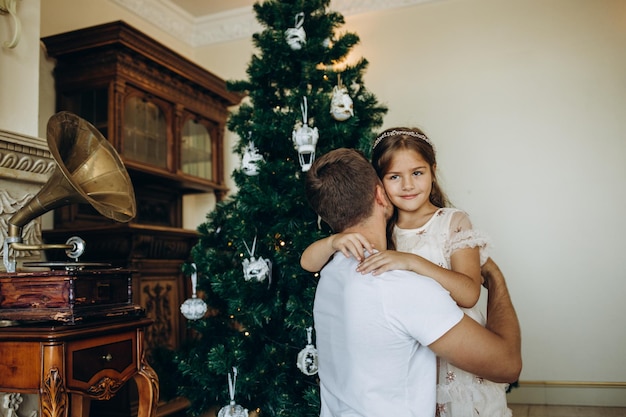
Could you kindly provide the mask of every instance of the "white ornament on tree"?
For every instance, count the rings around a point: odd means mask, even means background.
[[[237,369],[236,367],[233,367],[233,374],[228,374],[229,393],[230,399],[230,403],[220,409],[218,413],[218,417],[248,417],[248,410],[240,405],[236,404],[235,399],[234,401],[236,387]]]
[[[260,154],[252,141],[250,141],[247,146],[242,159],[242,170],[246,175],[253,176],[258,175],[259,171],[259,167],[258,163],[263,161],[263,156]]]
[[[187,319],[192,320],[197,320],[203,317],[207,310],[207,306],[205,302],[201,299],[197,298],[196,290],[197,282],[197,269],[195,263],[191,263],[194,270],[191,276],[192,292],[192,297],[186,300],[180,307],[181,312]]]
[[[250,258],[244,259],[242,263],[245,281],[251,281],[261,282],[269,277],[271,282],[271,262],[261,257],[260,256],[257,260],[254,255],[256,247],[256,235],[253,242],[252,250],[251,251],[245,241],[244,242]]]
[[[303,117],[303,125],[296,124],[292,133],[292,138],[299,157],[299,161],[303,172],[308,171],[315,159],[315,154],[316,146],[319,136],[317,127],[313,128],[309,127],[307,123],[307,99],[305,95],[303,99],[303,104],[301,105],[301,109]]]
[[[307,338],[308,342],[305,348],[300,351],[298,355],[297,362],[297,366],[302,373],[309,376],[315,375],[318,371],[318,354],[317,350],[312,343],[312,327],[307,327]]]
[[[338,121],[344,121],[354,115],[353,102],[350,96],[349,96],[347,88],[342,84],[340,75],[338,73],[338,85],[333,88],[330,111],[333,118]]]
[[[286,41],[292,50],[299,50],[303,47],[306,42],[306,34],[303,26],[305,14],[301,12],[295,15],[295,27],[287,29],[285,32]]]

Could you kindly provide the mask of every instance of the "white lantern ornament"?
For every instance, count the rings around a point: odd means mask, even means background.
[[[345,121],[354,115],[353,102],[350,96],[349,96],[347,88],[342,84],[340,75],[338,73],[338,85],[334,87],[331,100],[330,112],[333,118],[338,121]]]
[[[308,342],[305,348],[300,351],[297,358],[297,366],[300,371],[306,375],[310,376],[315,375],[318,371],[318,352],[312,342],[312,327],[307,327],[307,338]]]
[[[290,46],[292,50],[300,50],[306,43],[306,34],[303,26],[305,14],[301,12],[295,15],[295,27],[287,29],[285,32],[286,42]]]
[[[259,171],[259,162],[263,161],[263,156],[260,154],[252,141],[250,141],[247,146],[245,150],[244,154],[242,158],[242,170],[246,175],[250,176],[254,176],[258,175]]]
[[[317,127],[313,128],[309,127],[307,123],[307,101],[306,96],[303,99],[303,104],[301,105],[301,109],[303,117],[303,124],[293,130],[292,135],[292,139],[299,156],[299,160],[303,173],[309,170],[315,158],[315,154],[316,146],[319,136]]]

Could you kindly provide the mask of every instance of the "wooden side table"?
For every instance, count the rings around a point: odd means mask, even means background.
[[[155,417],[159,391],[158,376],[145,360],[143,343],[144,329],[153,322],[149,319],[128,318],[122,321],[104,321],[75,325],[19,325],[0,328],[0,391],[40,395],[40,415],[47,417],[88,417],[90,399],[109,400],[131,377],[136,381],[139,397],[138,417]]]

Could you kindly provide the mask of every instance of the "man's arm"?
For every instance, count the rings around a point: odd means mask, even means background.
[[[482,271],[488,291],[487,316],[486,329],[467,316],[440,338],[429,346],[436,354],[456,366],[467,371],[495,382],[512,382],[517,380],[522,369],[521,348],[521,334],[518,320],[510,298],[503,274],[493,260],[489,259],[483,267]]]

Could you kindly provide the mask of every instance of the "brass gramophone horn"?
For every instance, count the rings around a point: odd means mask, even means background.
[[[72,244],[59,245],[51,244],[28,245],[22,243],[21,237],[23,226],[35,218],[53,209],[66,205],[78,203],[88,203],[105,217],[121,222],[128,222],[136,216],[136,204],[132,182],[119,156],[113,147],[100,133],[95,127],[85,120],[70,112],[59,112],[50,118],[47,125],[47,143],[57,166],[51,177],[39,192],[23,207],[8,220],[8,236],[4,243],[4,262],[7,272],[15,272],[15,261],[8,261],[8,249],[19,250],[38,250],[54,248],[72,249]]]

